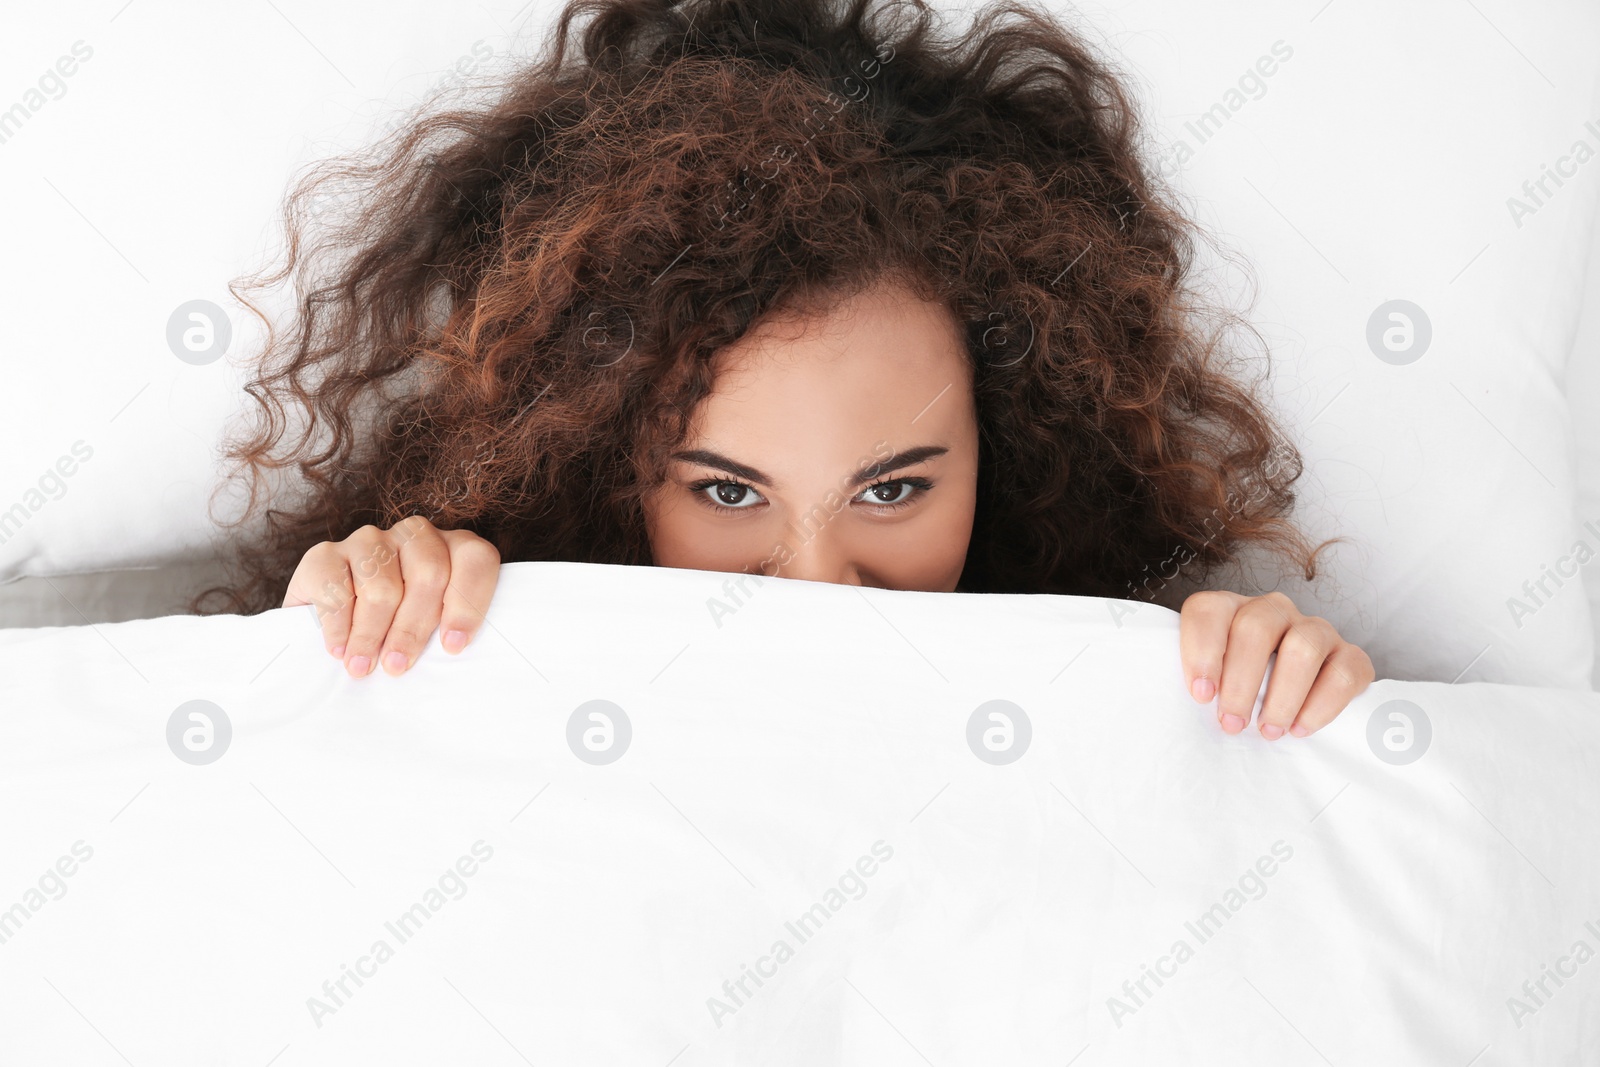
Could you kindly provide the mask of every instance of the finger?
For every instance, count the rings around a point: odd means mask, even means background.
[[[377,662],[380,648],[403,594],[403,583],[398,555],[387,534],[376,527],[370,525],[362,528],[342,542],[356,586],[356,598],[345,662],[346,669],[353,677],[362,677],[370,673]]]
[[[1374,680],[1375,670],[1365,650],[1347,642],[1337,646],[1327,659],[1291,727],[1290,733],[1300,738],[1315,732],[1337,717],[1349,703]]]
[[[288,586],[283,606],[312,605],[320,628],[325,647],[331,655],[343,659],[351,623],[355,594],[348,564],[336,545],[324,541],[310,549],[302,559]]]
[[[1235,611],[1249,598],[1221,590],[1196,592],[1185,599],[1180,609],[1180,653],[1185,675],[1185,683],[1191,695],[1197,702],[1208,703],[1216,696],[1229,631]]]
[[[1331,623],[1317,617],[1305,617],[1294,622],[1284,634],[1277,649],[1275,665],[1268,683],[1259,718],[1259,731],[1268,740],[1275,740],[1283,736],[1295,719],[1326,660],[1340,640]]]
[[[1262,687],[1269,656],[1276,648],[1291,622],[1289,612],[1295,610],[1285,595],[1274,592],[1248,599],[1234,615],[1227,639],[1219,688],[1219,720],[1225,732],[1236,735],[1249,723]]]
[[[410,668],[439,624],[443,594],[451,574],[451,553],[439,531],[423,517],[414,516],[393,527],[390,539],[398,540],[402,590],[402,596],[386,635],[380,663],[388,674],[398,675]]]
[[[450,549],[450,580],[444,592],[442,613],[440,622],[441,644],[448,653],[457,653],[471,641],[481,627],[499,578],[501,561],[499,553],[492,544],[468,531],[443,531],[443,536]]]

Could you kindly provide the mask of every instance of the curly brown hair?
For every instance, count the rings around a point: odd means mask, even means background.
[[[224,445],[247,499],[228,529],[265,520],[234,541],[229,584],[200,592],[190,609],[255,612],[279,605],[297,562],[314,543],[421,513],[441,528],[469,529],[498,547],[502,559],[651,564],[642,505],[712,386],[712,357],[774,310],[823,305],[893,274],[965,323],[980,431],[978,500],[960,591],[1151,596],[1178,574],[1205,573],[1253,541],[1287,552],[1314,578],[1316,552],[1289,519],[1302,462],[1248,382],[1230,376],[1223,329],[1202,330],[1202,305],[1188,289],[1196,232],[1140,159],[1140,120],[1114,69],[1054,16],[1018,0],[983,7],[966,33],[947,38],[921,0],[568,0],[543,53],[508,78],[485,103],[419,107],[376,152],[325,161],[284,198],[287,262],[248,290],[297,277],[294,329],[268,333],[253,382],[254,426]],[[270,473],[297,471],[288,507],[275,507]],[[350,191],[345,212],[308,213],[331,189]],[[229,291],[265,321],[235,282]]]

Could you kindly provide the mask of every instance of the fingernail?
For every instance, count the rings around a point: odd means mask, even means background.
[[[1282,736],[1284,732],[1281,726],[1269,723],[1263,725],[1260,732],[1268,741],[1276,740]]]
[[[350,673],[357,677],[362,677],[369,673],[372,665],[371,660],[365,656],[355,656],[349,662],[347,666]]]
[[[343,658],[346,648],[345,644],[340,644],[329,650],[331,655],[336,658]]]
[[[446,651],[453,653],[459,652],[467,642],[467,632],[456,629],[446,631],[442,638],[442,644]]]
[[[1297,737],[1306,737],[1309,731],[1302,724],[1295,723],[1290,728],[1290,733]]]
[[[1192,695],[1197,702],[1206,703],[1210,701],[1215,694],[1215,685],[1209,678],[1199,677],[1194,680],[1191,686]]]
[[[391,650],[385,658],[385,666],[391,673],[398,674],[407,669],[409,665],[408,657],[404,654],[397,650]]]
[[[1244,720],[1240,717],[1231,713],[1221,716],[1221,724],[1226,733],[1236,733],[1244,728]]]

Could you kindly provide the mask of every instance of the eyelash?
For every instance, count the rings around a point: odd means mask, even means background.
[[[910,476],[876,482],[862,488],[861,494],[882,486],[908,484],[920,490],[905,499],[891,504],[868,504],[873,508],[881,512],[893,511],[917,502],[925,493],[933,488],[933,481],[922,477]],[[754,486],[736,479],[725,477],[707,477],[691,483],[688,488],[704,505],[720,512],[737,513],[752,510],[747,507],[731,507],[717,503],[704,495],[703,490],[715,485],[732,484],[754,491]]]

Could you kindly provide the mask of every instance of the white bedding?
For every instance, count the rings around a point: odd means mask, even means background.
[[[180,616],[91,627],[0,631],[0,797],[4,803],[0,895],[0,1063],[265,1064],[1077,1064],[1572,1064],[1600,1062],[1600,785],[1600,695],[1531,687],[1379,681],[1313,738],[1228,737],[1183,691],[1175,612],[1092,598],[909,593],[772,579],[730,598],[727,573],[572,564],[507,564],[484,634],[458,659],[432,645],[409,676],[350,679],[322,649],[309,608],[205,619]],[[968,746],[969,720],[989,700],[1024,708],[1032,740],[1014,763],[986,763]],[[581,761],[567,740],[574,710],[600,699],[624,708],[632,739],[613,763]],[[232,740],[211,763],[182,761],[167,742],[175,710],[199,699],[224,709]],[[1378,758],[1396,700],[1419,708],[1413,763]]]

